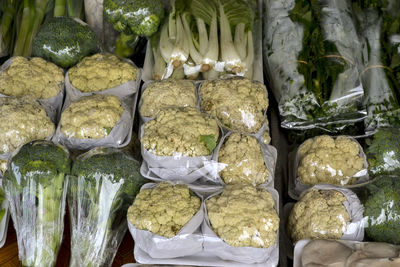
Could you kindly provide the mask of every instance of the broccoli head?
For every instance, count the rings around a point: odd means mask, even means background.
[[[40,57],[52,62],[61,67],[68,68],[76,64],[85,57],[97,53],[99,50],[99,43],[96,35],[90,27],[77,19],[68,17],[56,17],[48,20],[40,27],[39,31],[33,41],[32,50],[32,55]]]
[[[164,15],[164,9],[161,0],[104,0],[104,18],[109,22],[113,24],[114,29],[120,32],[123,32],[128,35],[133,33],[137,35],[149,37],[157,31]]]
[[[368,223],[366,230],[367,235],[372,241],[381,242],[386,242],[398,245],[400,244],[400,177],[392,176],[383,176],[378,178],[374,183],[367,186],[368,196],[365,201],[365,208],[364,215]]]

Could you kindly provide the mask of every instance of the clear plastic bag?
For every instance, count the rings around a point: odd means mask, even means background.
[[[111,266],[119,246],[127,230],[126,214],[129,206],[134,200],[141,187],[146,181],[139,173],[140,163],[120,150],[113,148],[95,148],[81,155],[75,160],[72,168],[68,193],[68,200],[71,231],[71,259],[70,266],[76,267],[97,266]]]
[[[12,158],[9,162],[9,167],[3,178],[3,186],[9,202],[10,213],[14,223],[14,227],[16,231],[19,253],[19,258],[24,266],[54,266],[56,262],[58,251],[60,247],[63,235],[64,225],[64,218],[68,180],[67,174],[70,172],[70,160],[67,150],[48,141],[35,141],[22,146],[19,150]]]
[[[201,110],[210,114],[218,119],[224,127],[230,130],[253,134],[255,134],[262,130],[266,120],[266,112],[269,104],[267,90],[263,84],[243,78],[236,77],[234,78],[222,79],[203,82],[199,90],[200,104]]]
[[[264,62],[268,64],[270,82],[272,86],[272,90],[278,102],[280,114],[282,118],[282,127],[292,129],[328,128],[335,123],[340,123],[336,126],[339,130],[343,125],[364,120],[366,111],[362,104],[364,91],[359,78],[358,67],[361,57],[361,44],[353,20],[351,9],[351,1],[347,0],[331,1],[322,0],[305,2],[300,0],[267,0],[264,24],[266,50],[264,50]]]
[[[228,185],[224,189],[213,194],[205,200],[205,219],[202,226],[202,230],[204,237],[204,251],[227,261],[235,261],[246,264],[263,263],[269,266],[276,266],[279,259],[279,237],[278,233],[279,223],[278,211],[279,196],[277,192],[272,188],[261,186],[256,188],[250,185]]]

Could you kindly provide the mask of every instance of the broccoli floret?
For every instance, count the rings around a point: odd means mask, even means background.
[[[142,185],[147,181],[141,176],[139,170],[140,166],[138,162],[134,159],[117,149],[111,148],[95,148],[77,158],[73,165],[68,197],[70,212],[72,235],[72,261],[71,266],[101,266],[112,261],[127,228],[127,222],[126,217],[128,208],[133,202]]]
[[[367,185],[368,197],[366,198],[364,216],[366,217],[368,224],[365,230],[368,237],[373,241],[382,242],[386,242],[398,245],[400,244],[400,177],[382,176],[374,183],[368,186]]]
[[[73,18],[65,17],[56,17],[50,19],[42,25],[33,41],[32,55],[35,56],[41,57],[56,64],[61,67],[68,68],[76,64],[85,57],[97,53],[99,50],[99,45],[97,37],[93,30],[88,26]]]
[[[62,240],[64,224],[63,219],[65,208],[65,177],[70,171],[70,164],[69,153],[63,148],[48,141],[34,141],[23,146],[15,156],[10,160],[9,167],[5,173],[3,180],[4,190],[7,196],[12,217],[17,234],[18,245],[20,249],[19,257],[24,266],[53,266],[57,258],[57,254]]]
[[[109,22],[113,24],[114,29],[120,32],[123,32],[128,35],[132,33],[136,34],[136,35],[149,37],[157,31],[164,15],[164,9],[161,0],[104,0],[104,18]]]

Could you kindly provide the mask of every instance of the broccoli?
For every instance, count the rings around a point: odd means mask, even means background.
[[[50,61],[63,68],[68,68],[76,64],[85,57],[97,53],[99,50],[99,44],[96,34],[88,26],[76,19],[67,17],[56,17],[50,19],[42,25],[33,41],[32,56],[38,56]]]
[[[372,141],[368,139],[369,146],[366,152],[368,160],[369,166],[369,171],[371,175],[380,175],[387,174],[400,175],[400,128],[390,127],[392,128],[380,128],[374,136]]]
[[[377,178],[376,182],[367,186],[367,191],[368,195],[364,203],[365,207],[364,215],[368,223],[365,231],[367,235],[372,241],[381,242],[386,242],[398,245],[400,244],[400,177],[388,176],[382,176]]]
[[[19,257],[24,266],[54,266],[57,258],[58,251],[62,241],[64,225],[63,219],[65,211],[67,180],[65,177],[70,171],[70,164],[69,153],[63,148],[48,141],[34,141],[24,145],[14,157],[9,161],[9,167],[6,171],[3,180],[3,186],[9,202],[9,207],[16,231],[19,250]]]
[[[70,266],[106,266],[112,262],[121,241],[127,229],[127,210],[134,200],[141,187],[146,181],[140,174],[139,170],[140,166],[138,162],[120,150],[113,148],[96,148],[79,156],[74,163],[72,168],[68,196],[71,224],[71,247],[72,253]]]

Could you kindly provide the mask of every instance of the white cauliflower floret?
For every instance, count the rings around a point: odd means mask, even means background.
[[[53,97],[59,94],[62,89],[62,85],[64,82],[63,70],[52,63],[48,62],[41,58],[35,57],[29,60],[30,59],[18,56],[12,59],[12,62],[8,68],[0,74],[0,93],[9,96],[30,96],[39,99],[45,99]]]
[[[219,128],[215,120],[203,114],[196,109],[190,108],[168,108],[160,111],[155,119],[146,123],[144,127],[144,133],[141,141],[144,148],[153,153],[160,156],[172,156],[178,154],[184,156],[206,156],[211,154],[219,137]]]
[[[300,201],[295,204],[289,216],[288,223],[288,232],[293,242],[303,239],[340,239],[346,230],[347,226],[350,221],[350,216],[343,203],[343,202],[348,200],[346,198],[341,192],[334,190],[318,190],[314,189],[309,191],[301,197]]]
[[[85,58],[75,66],[68,71],[69,80],[73,86],[82,92],[93,92],[106,90],[120,85],[129,81],[135,81],[137,78],[138,72],[137,68],[126,62],[111,54],[97,54]]]
[[[60,122],[61,126],[61,132],[69,138],[88,139],[100,139],[106,137],[121,118],[123,108],[118,98],[110,95],[92,95],[83,97],[76,101],[71,103],[70,105],[62,114]]]
[[[160,109],[173,106],[176,107],[196,107],[196,89],[195,85],[192,81],[184,80],[164,80],[150,83],[145,90],[142,96],[142,103],[140,108],[140,112],[142,116],[147,117],[154,117],[158,113]]]
[[[222,193],[206,201],[206,205],[209,219],[212,228],[215,232],[223,241],[229,245],[237,247],[247,247],[268,248],[275,244],[277,233],[279,226],[279,218],[274,208],[274,201],[271,194],[262,188],[257,188],[253,186],[236,184],[237,185],[227,185]]]
[[[137,229],[150,231],[155,234],[169,238],[175,237],[178,233],[192,218],[200,209],[201,201],[197,196],[191,195],[189,188],[185,185],[173,185],[166,182],[161,182],[155,187],[141,190],[138,195],[137,195],[133,204],[128,210],[128,219]]]
[[[201,106],[202,110],[211,114],[219,119],[225,127],[235,130],[242,131],[248,133],[255,133],[259,131],[265,122],[264,113],[268,107],[268,98],[266,89],[263,84],[242,78],[230,78],[232,79],[227,79],[207,81],[203,83],[200,90]]]
[[[48,117],[43,107],[39,103],[34,100],[9,97],[0,98],[0,154],[4,153],[8,153],[13,151],[20,146],[28,142],[38,139],[44,139],[50,137],[53,133],[55,129],[54,125]]]
[[[222,146],[218,154],[218,162],[225,164],[226,166],[219,174],[226,184],[245,183],[249,183],[255,185],[266,183],[269,177],[269,173],[265,165],[264,158],[262,154],[261,148],[256,138],[249,135],[243,135],[233,132]]]
[[[360,147],[358,143],[344,136],[340,136],[335,139],[327,135],[323,135],[310,139],[309,139],[302,144],[299,150],[299,165],[297,171],[297,175],[302,183],[309,185],[313,185],[323,183],[338,185],[348,185],[352,184],[357,180],[354,176],[364,168],[364,161],[360,154]]]

